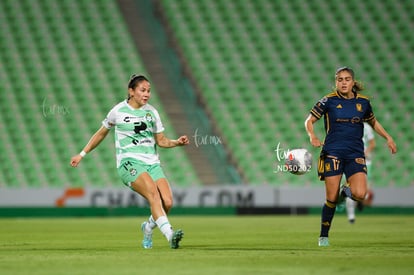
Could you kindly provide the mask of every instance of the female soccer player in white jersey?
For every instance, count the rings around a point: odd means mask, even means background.
[[[347,184],[341,193],[358,201],[362,201],[365,197],[367,190],[367,170],[365,160],[364,148],[362,139],[363,135],[363,122],[368,122],[379,135],[386,139],[389,148],[392,154],[397,153],[397,148],[393,139],[382,126],[375,116],[368,98],[358,93],[364,88],[354,78],[354,71],[347,67],[340,67],[335,74],[336,89],[318,101],[311,110],[305,122],[306,131],[313,146],[322,148],[318,164],[318,173],[320,180],[325,180],[325,191],[326,201],[322,208],[320,236],[318,242],[318,246],[329,246],[328,235],[335,212],[342,175],[345,174]],[[326,135],[323,143],[315,134],[312,125],[324,116]]]
[[[346,212],[349,223],[353,224],[355,221],[355,210],[357,206],[360,211],[366,205],[371,205],[373,194],[370,185],[370,176],[372,173],[371,166],[372,168],[372,157],[373,151],[376,145],[374,132],[371,126],[366,122],[364,122],[363,142],[364,146],[364,150],[366,161],[365,160],[368,173],[367,171],[368,189],[364,201],[360,201],[358,202],[348,197],[345,198]]]
[[[152,248],[152,231],[157,226],[170,243],[170,248],[177,249],[183,236],[183,230],[173,230],[167,215],[172,206],[172,194],[171,189],[160,165],[160,161],[157,153],[156,146],[168,148],[190,144],[187,136],[181,136],[175,140],[169,139],[163,134],[164,128],[157,110],[147,102],[151,95],[151,88],[150,83],[144,75],[133,75],[128,84],[128,98],[112,108],[102,123],[101,127],[92,137],[80,153],[71,158],[71,167],[77,167],[86,154],[96,148],[107,135],[111,129],[115,127],[116,158],[118,173],[124,184],[144,197],[149,203],[151,214],[148,221],[142,223],[141,227],[144,237],[142,244],[143,248]]]

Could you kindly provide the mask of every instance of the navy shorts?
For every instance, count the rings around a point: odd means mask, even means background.
[[[333,156],[327,155],[320,155],[318,162],[318,176],[320,180],[324,180],[326,177],[340,175],[345,174],[347,179],[353,175],[359,172],[363,172],[363,173],[367,174],[367,169],[365,159],[364,157],[351,159],[341,159]]]

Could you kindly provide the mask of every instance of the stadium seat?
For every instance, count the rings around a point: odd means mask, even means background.
[[[317,159],[318,149],[310,148],[302,123],[313,104],[332,89],[334,69],[347,64],[356,70],[358,80],[362,80],[367,86],[366,94],[371,97],[376,116],[395,138],[400,152],[391,158],[382,138],[378,136],[372,179],[377,186],[411,186],[414,181],[409,171],[414,149],[413,118],[414,108],[410,79],[414,34],[407,26],[413,25],[414,17],[410,12],[414,6],[411,1],[355,0],[338,3],[331,1],[273,1],[269,0],[211,1],[177,1],[159,0],[167,20],[206,104],[206,108],[238,166],[245,176],[244,181],[251,184],[298,185],[320,184],[312,173],[300,177],[274,172],[272,167],[278,163],[274,150],[279,142],[284,148],[308,147]],[[84,161],[79,169],[70,169],[66,166],[72,154],[79,151],[112,106],[126,96],[125,84],[130,74],[145,69],[114,1],[2,0],[0,4],[0,62],[0,79],[4,96],[0,102],[2,120],[11,122],[16,128],[0,133],[1,144],[10,144],[11,152],[16,152],[12,163],[21,163],[27,174],[18,173],[22,168],[15,164],[2,165],[1,186],[17,187],[22,186],[118,186],[120,182],[114,170],[113,137],[105,141],[100,148],[88,156],[94,163]],[[162,150],[162,158],[171,184],[184,186],[201,184],[183,150]],[[169,133],[175,134],[157,96],[155,85],[152,101],[159,109]],[[21,100],[21,91],[31,90],[26,100]],[[323,132],[321,121],[317,127],[322,136]],[[34,162],[40,163],[33,168],[30,164]],[[134,65],[124,60],[135,60]]]
[[[13,164],[1,165],[1,186],[14,187],[43,187],[90,186],[94,187],[115,186],[123,186],[116,172],[112,134],[88,157],[77,170],[69,167],[70,157],[81,149],[91,136],[100,126],[102,120],[115,104],[125,98],[127,80],[132,73],[146,71],[137,52],[115,1],[59,1],[51,0],[35,1],[25,0],[19,1],[5,0],[0,2],[0,21],[2,28],[0,35],[1,85],[4,96],[0,102],[2,121],[8,121],[14,128],[0,134],[1,144],[7,144],[14,154]],[[201,184],[182,148],[162,151],[162,158],[166,165],[165,171],[172,183],[179,186],[197,185]],[[156,94],[156,85],[154,85],[152,102],[159,110],[169,134],[176,136]]]
[[[412,121],[412,98],[406,75],[410,67],[407,62],[412,54],[413,33],[406,28],[398,27],[412,25],[413,17],[407,12],[413,4],[407,2],[373,1],[349,1],[339,3],[319,0],[308,2],[298,1],[255,1],[251,0],[235,1],[173,1],[161,0],[168,22],[174,25],[172,29],[206,101],[206,108],[212,110],[213,119],[225,136],[225,140],[234,140],[234,136],[243,142],[230,142],[226,145],[233,155],[247,182],[276,184],[319,184],[312,173],[301,177],[275,174],[268,168],[276,161],[268,148],[280,142],[285,147],[310,147],[303,126],[303,122],[314,103],[331,90],[334,84],[333,73],[338,66],[348,65],[354,67],[358,78],[369,83],[368,95],[372,97],[377,116],[383,124],[395,137],[402,148],[401,159],[410,159],[405,152],[411,152],[414,148],[409,142],[399,142],[397,135],[403,129],[413,128],[407,121]],[[402,161],[396,168],[385,147],[381,145],[383,141],[379,136],[373,180],[384,186],[391,184],[406,186],[414,182],[403,172],[409,169]],[[316,162],[318,150],[311,148]],[[384,175],[384,171],[398,171]],[[413,137],[410,130],[404,134]],[[268,144],[271,146],[257,146],[257,144]],[[206,78],[206,73],[213,76]]]

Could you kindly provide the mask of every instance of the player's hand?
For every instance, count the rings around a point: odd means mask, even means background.
[[[324,145],[316,136],[312,136],[311,138],[310,136],[310,142],[312,145],[312,146],[316,147],[320,147]]]
[[[387,140],[387,145],[389,148],[392,154],[395,154],[397,151],[397,147],[393,139],[392,138]]]
[[[187,136],[183,135],[185,136],[180,136],[177,140],[177,146],[181,146],[189,144],[189,140]]]
[[[77,167],[78,165],[81,161],[83,157],[80,154],[73,156],[71,159],[70,165],[73,167]]]

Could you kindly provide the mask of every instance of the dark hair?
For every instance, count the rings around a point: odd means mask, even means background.
[[[145,76],[141,75],[139,75],[133,74],[130,78],[129,82],[128,83],[128,88],[135,89],[140,82],[145,81],[149,81]],[[131,99],[128,91],[127,100]]]
[[[133,74],[130,78],[129,82],[128,83],[128,88],[130,88],[135,89],[138,84],[143,81],[149,81],[145,76],[141,75],[139,75]]]
[[[352,91],[356,93],[360,91],[364,90],[364,86],[363,85],[360,81],[356,81],[355,78],[355,74],[353,70],[349,67],[348,67],[344,66],[346,67],[341,67],[336,70],[335,75],[335,79],[339,73],[345,71],[349,72],[351,75],[354,81],[354,86],[352,87]]]

